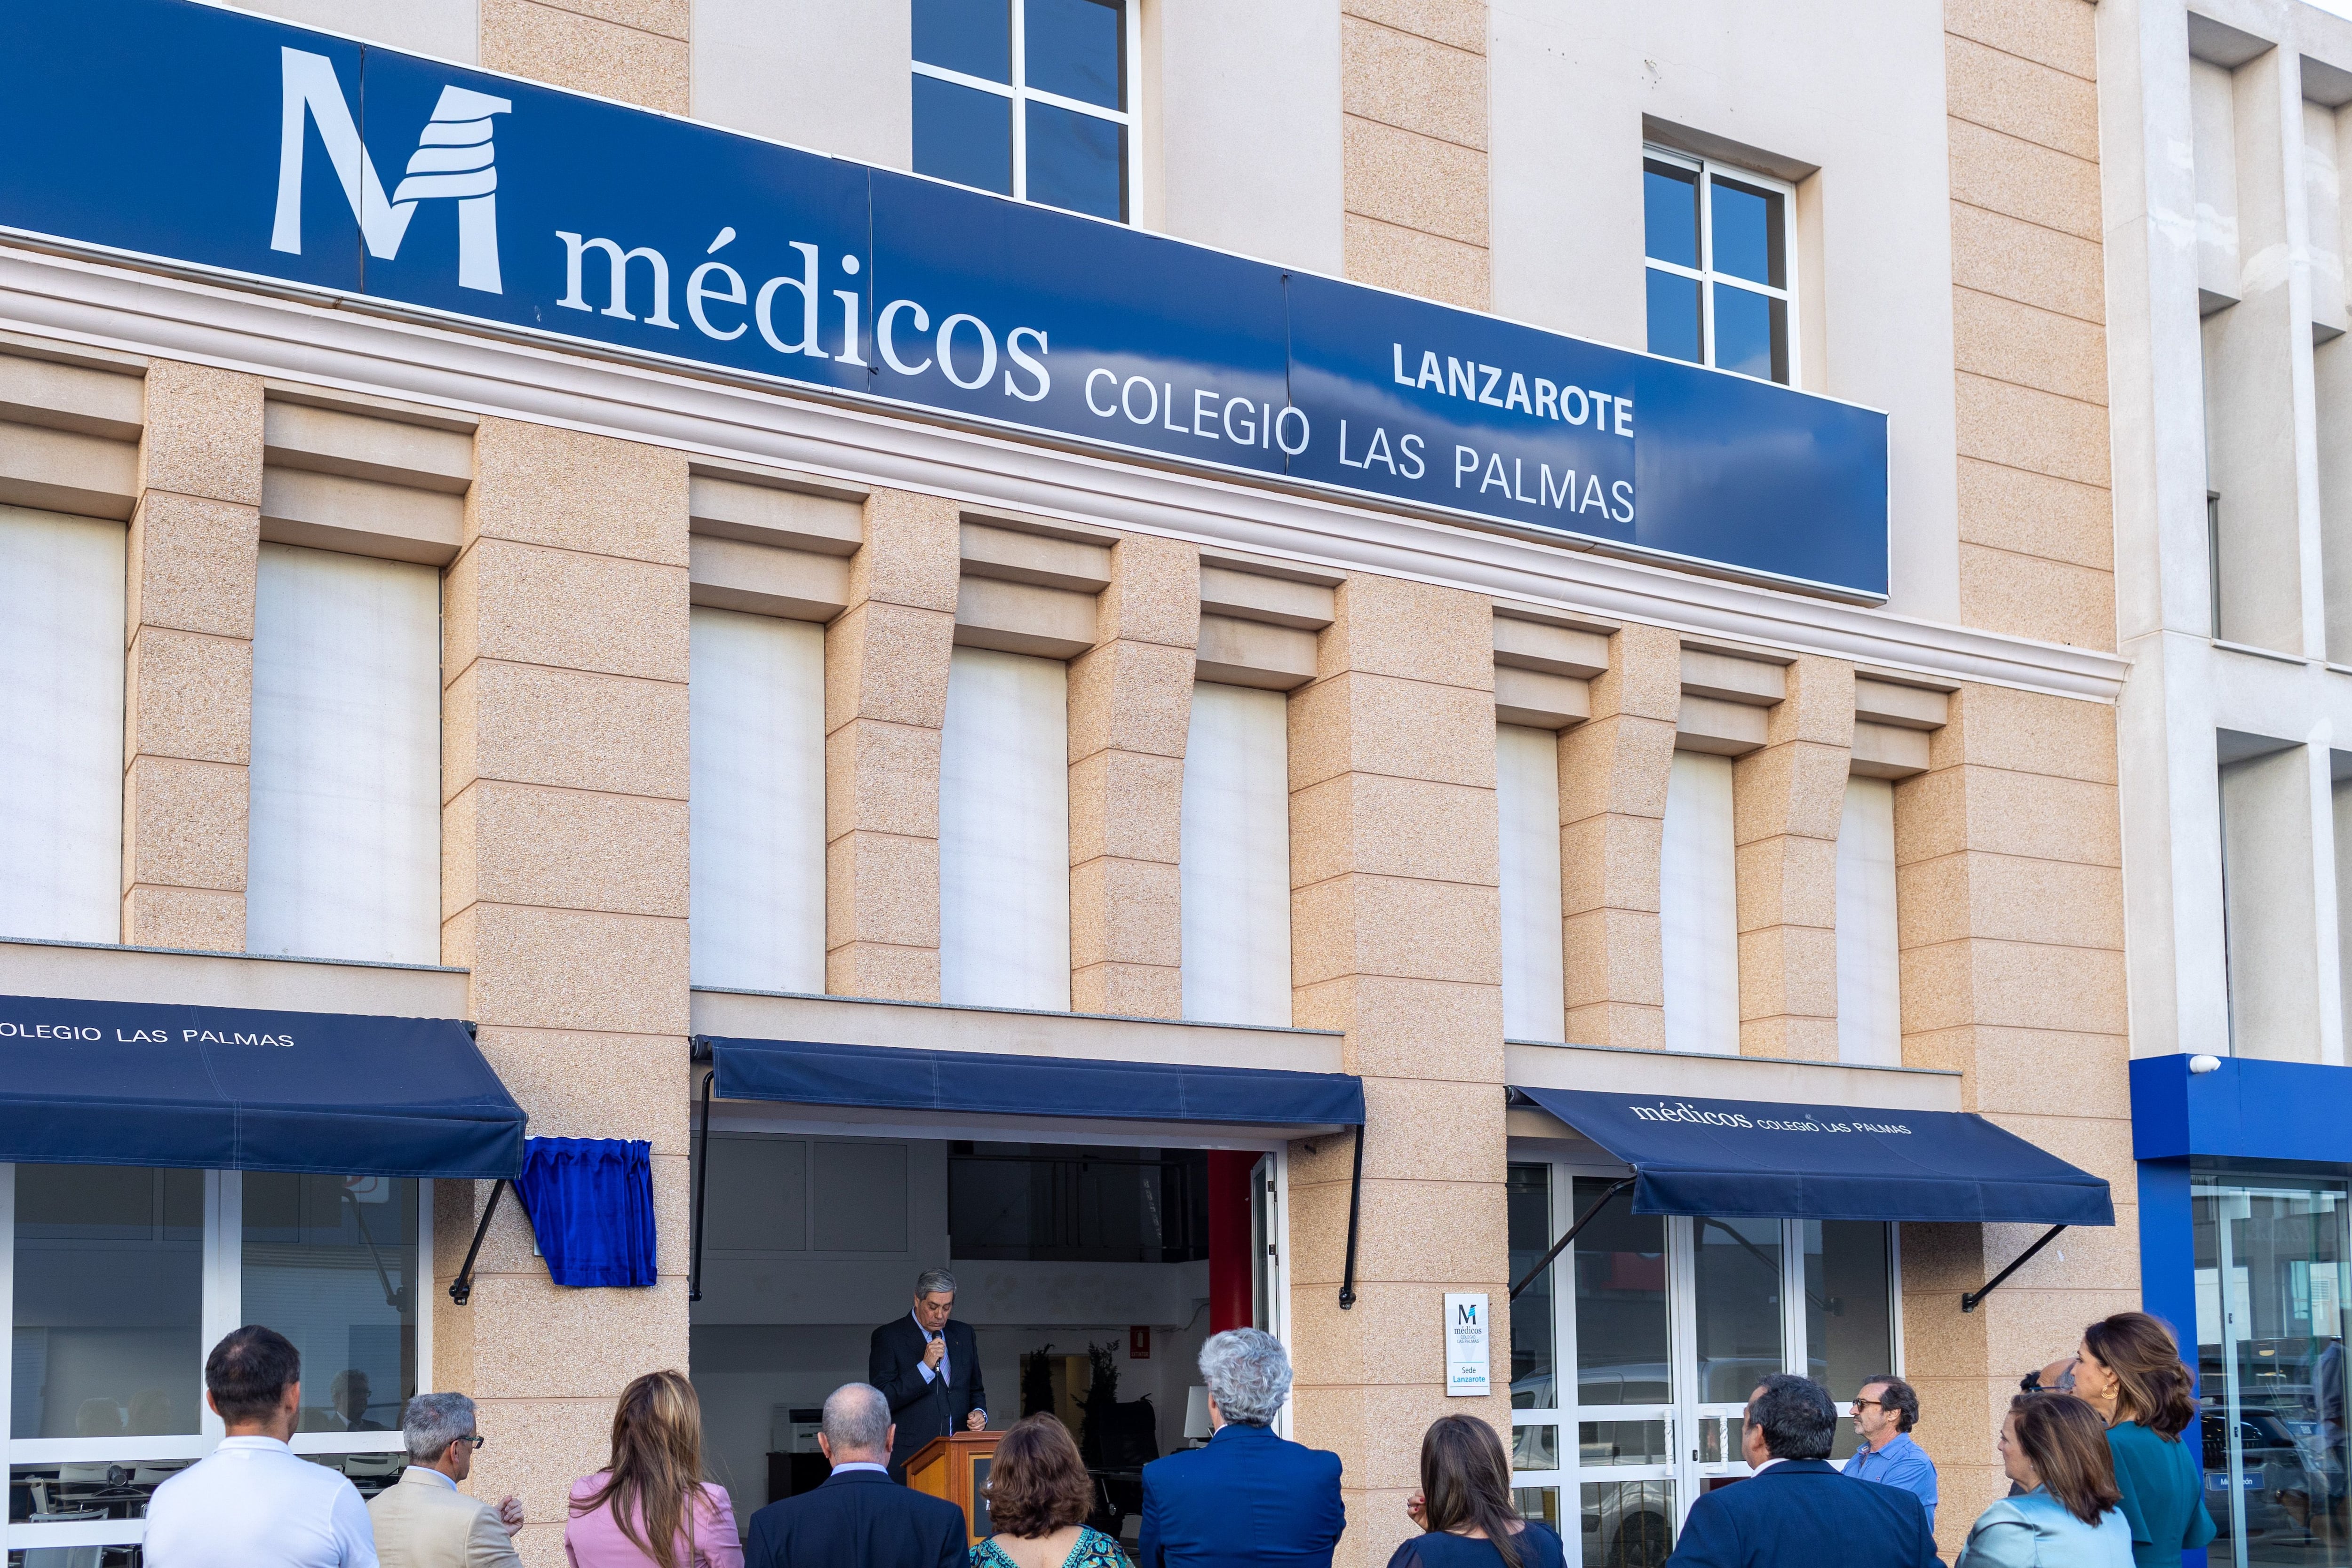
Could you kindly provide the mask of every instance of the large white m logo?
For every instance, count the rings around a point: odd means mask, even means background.
[[[281,155],[272,249],[300,255],[305,115],[314,121],[373,257],[394,259],[419,201],[449,197],[457,201],[460,287],[495,293],[502,291],[498,251],[491,115],[511,111],[511,101],[453,86],[445,88],[396,190],[388,201],[328,58],[289,47],[283,49]]]

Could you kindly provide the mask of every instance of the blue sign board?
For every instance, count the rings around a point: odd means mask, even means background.
[[[381,300],[1228,470],[1294,480],[1874,598],[1886,594],[1886,422],[1884,415],[1796,391],[1233,256],[1126,227],[856,163],[185,0],[16,0],[0,17],[0,57],[16,66],[0,102],[0,229]]]

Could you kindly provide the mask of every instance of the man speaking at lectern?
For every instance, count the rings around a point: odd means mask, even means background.
[[[950,1319],[957,1283],[949,1271],[932,1268],[921,1274],[916,1283],[912,1312],[875,1329],[870,1341],[868,1382],[887,1396],[897,1429],[888,1470],[894,1480],[906,1481],[906,1462],[931,1440],[960,1429],[984,1430],[988,1420],[976,1337],[969,1326]]]

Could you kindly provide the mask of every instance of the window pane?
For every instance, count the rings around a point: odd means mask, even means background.
[[[1777,288],[1786,288],[1783,200],[1779,194],[1757,189],[1718,177],[1710,181],[1712,269]]]
[[[20,1164],[16,1167],[16,1228],[11,1436],[16,1438],[181,1435],[200,1431],[201,1339],[204,1173],[142,1168]]]
[[[1661,1479],[1584,1484],[1579,1489],[1584,1568],[1661,1568],[1672,1552],[1673,1482]]]
[[[1008,84],[1012,80],[1010,52],[1011,26],[1009,0],[913,0],[913,52],[915,60]]]
[[[1782,1371],[1781,1293],[1781,1229],[1779,1220],[1699,1218],[1694,1221],[1698,1400],[1702,1403],[1743,1403],[1763,1376]]]
[[[1578,1463],[1586,1468],[1662,1465],[1671,1462],[1665,1441],[1665,1424],[1663,1420],[1639,1421],[1585,1422],[1579,1424]]]
[[[1737,287],[1717,284],[1715,289],[1715,364],[1720,368],[1785,384],[1788,380],[1786,302]]]
[[[244,1177],[242,1271],[243,1318],[286,1334],[302,1354],[302,1431],[396,1431],[404,1401],[416,1391],[415,1310],[418,1294],[418,1184],[415,1180],[248,1173]]]
[[[1012,194],[1011,99],[919,75],[913,78],[914,132],[914,167],[918,173],[1008,195]]]
[[[1576,1400],[1580,1406],[1662,1403],[1669,1398],[1664,1217],[1633,1214],[1630,1193],[1620,1193],[1586,1226],[1574,1245],[1579,1388]],[[1608,1181],[1581,1177],[1573,1183],[1575,1213],[1580,1214],[1608,1189]]]
[[[1515,1488],[1513,1491],[1513,1505],[1523,1517],[1532,1521],[1543,1524],[1557,1533],[1560,1532],[1559,1504],[1559,1492],[1558,1488]]]
[[[1034,202],[1118,221],[1125,218],[1124,126],[1087,115],[1034,101],[1027,105],[1027,198]]]
[[[1703,363],[1699,283],[1696,280],[1652,268],[1647,272],[1648,348],[1651,353],[1693,363]]]
[[[1698,265],[1697,172],[1658,162],[1644,162],[1645,256],[1696,269]]]
[[[1890,1300],[1888,1226],[1877,1221],[1807,1221],[1803,1223],[1808,1374],[1825,1384],[1842,1408],[1858,1394],[1864,1380],[1894,1368]],[[1841,1421],[1832,1458],[1842,1459],[1853,1450],[1856,1439],[1850,1422]]]
[[[1515,1471],[1552,1471],[1560,1467],[1559,1427],[1551,1425],[1517,1426],[1512,1430],[1511,1468]]]
[[[1120,10],[1115,0],[1026,0],[1024,11],[1025,43],[1024,80],[1027,87],[1117,110],[1124,110]]]
[[[1549,1267],[1511,1303],[1512,1407],[1544,1410],[1559,1407],[1553,1338],[1552,1281],[1557,1269]],[[1508,1167],[1507,1204],[1510,1279],[1513,1285],[1541,1258],[1555,1238],[1551,1225],[1549,1195],[1550,1167],[1543,1164],[1513,1164]]]

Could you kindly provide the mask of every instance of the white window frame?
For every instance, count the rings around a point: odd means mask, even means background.
[[[912,73],[1011,100],[1012,118],[1013,199],[1027,202],[1026,104],[1034,101],[1076,112],[1124,127],[1123,212],[1118,223],[1133,227],[1140,182],[1140,118],[1136,107],[1141,79],[1140,26],[1136,0],[1116,0],[1121,31],[1123,111],[1027,86],[1025,72],[1025,0],[1009,0],[1011,36],[1009,85],[910,58]]]
[[[1698,174],[1699,268],[1696,269],[1649,257],[1645,234],[1643,249],[1645,272],[1657,270],[1699,281],[1703,318],[1702,363],[1710,368],[1725,369],[1716,364],[1715,289],[1719,284],[1785,301],[1788,328],[1788,385],[1800,388],[1804,384],[1801,356],[1802,340],[1798,302],[1797,200],[1795,187],[1787,182],[1741,167],[1647,143],[1642,149],[1643,161],[1670,163]],[[1788,286],[1777,289],[1713,268],[1711,184],[1717,177],[1777,193],[1783,202],[1783,271]],[[1725,373],[1746,375],[1735,369]]]
[[[205,1174],[201,1346],[206,1352],[219,1339],[242,1324],[242,1175],[238,1171],[206,1171]],[[221,1419],[201,1402],[203,1430],[196,1435],[6,1440],[7,1464],[114,1463],[200,1459],[212,1452],[225,1435]],[[30,1525],[0,1522],[0,1552],[142,1543],[146,1521],[142,1518]],[[432,1273],[433,1182],[421,1177],[418,1181],[418,1268],[415,1330],[418,1391],[432,1390],[433,1309],[436,1285]],[[290,1444],[297,1455],[404,1453],[404,1434],[396,1427],[382,1433],[298,1432]],[[15,1271],[15,1164],[0,1163],[0,1302],[9,1306],[12,1341]],[[13,1360],[0,1355],[0,1422],[13,1415]],[[187,1370],[192,1383],[202,1388],[202,1360]]]
[[[1561,1462],[1556,1470],[1513,1470],[1512,1488],[1557,1491],[1566,1568],[1598,1568],[1581,1562],[1580,1484],[1664,1479],[1675,1486],[1674,1530],[1678,1542],[1697,1489],[1681,1484],[1682,1472],[1745,1476],[1748,1468],[1735,1455],[1719,1461],[1676,1460],[1675,1454],[1697,1445],[1699,1434],[1679,1432],[1675,1426],[1684,1401],[1682,1355],[1695,1333],[1694,1221],[1686,1216],[1665,1216],[1670,1374],[1675,1381],[1664,1404],[1582,1407],[1573,1403],[1578,1360],[1573,1279],[1577,1244],[1571,1243],[1550,1264],[1555,1408],[1512,1410],[1512,1428],[1554,1426],[1554,1452]],[[1656,1466],[1580,1467],[1578,1427],[1580,1421],[1662,1421],[1666,1424],[1667,1461]],[[1807,1376],[1802,1219],[1782,1219],[1781,1229],[1783,1371]],[[1573,1184],[1576,1178],[1616,1180],[1630,1174],[1626,1168],[1553,1159],[1531,1150],[1513,1148],[1506,1163],[1549,1166],[1549,1236],[1554,1240],[1578,1217]],[[1886,1222],[1892,1373],[1905,1375],[1900,1224]],[[1693,1405],[1699,1421],[1738,1414],[1742,1405]],[[1832,1397],[1850,1398],[1859,1392],[1832,1389]],[[1507,1369],[1511,1352],[1507,1343],[1499,1350]]]

